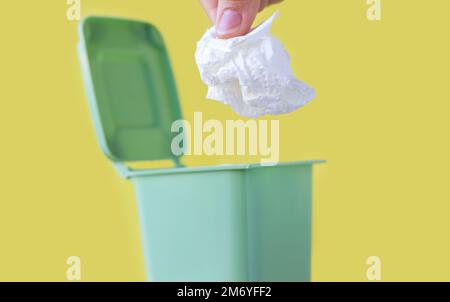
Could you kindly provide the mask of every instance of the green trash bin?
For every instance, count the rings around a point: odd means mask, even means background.
[[[137,196],[143,246],[147,274],[149,281],[309,281],[311,267],[311,207],[312,175],[313,165],[321,161],[312,161],[280,164],[275,166],[237,165],[210,167],[182,167],[179,158],[171,152],[171,124],[182,118],[175,84],[168,56],[160,32],[153,26],[143,22],[106,17],[90,17],[81,22],[80,33],[79,55],[86,89],[98,139],[103,152],[116,166],[121,175],[134,183]],[[178,166],[172,169],[134,170],[124,164],[129,162],[163,160],[171,159]]]

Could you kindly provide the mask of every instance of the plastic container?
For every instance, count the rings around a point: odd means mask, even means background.
[[[289,163],[268,167],[256,165],[238,165],[186,168],[181,166],[179,158],[171,153],[171,123],[182,118],[176,88],[167,53],[161,35],[155,27],[143,22],[105,17],[90,17],[81,22],[79,52],[86,89],[98,139],[103,152],[112,160],[121,175],[134,183],[136,189],[147,275],[150,281],[309,281],[311,257],[311,213],[312,167],[317,161]],[[170,169],[148,170],[133,170],[124,164],[129,162],[163,160],[173,160],[178,167]]]

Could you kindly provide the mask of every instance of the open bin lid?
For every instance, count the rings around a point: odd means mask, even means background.
[[[80,35],[79,54],[86,88],[97,134],[103,152],[112,160],[118,162],[165,160],[169,159],[178,162],[178,158],[171,152],[171,126],[174,121],[181,119],[181,114],[176,86],[168,56],[161,34],[153,25],[138,21],[106,17],[89,17],[80,24]]]

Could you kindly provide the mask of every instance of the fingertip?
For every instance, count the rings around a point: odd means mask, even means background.
[[[219,39],[227,39],[245,35],[251,31],[252,26],[260,7],[260,2],[256,0],[248,1],[229,1],[225,0],[223,1],[219,1],[219,5],[216,26],[216,34]]]
[[[233,37],[237,36],[242,33],[243,30],[242,25],[243,21],[243,17],[242,13],[238,10],[234,9],[225,9],[221,14],[216,24],[216,32],[218,37],[224,39]]]

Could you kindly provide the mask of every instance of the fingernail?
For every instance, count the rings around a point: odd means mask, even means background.
[[[221,19],[220,19],[216,29],[218,34],[221,35],[229,34],[234,32],[239,28],[242,21],[242,16],[240,12],[234,10],[228,9],[223,12]]]

